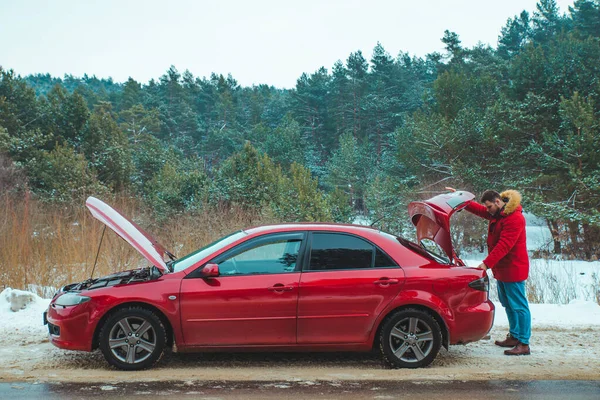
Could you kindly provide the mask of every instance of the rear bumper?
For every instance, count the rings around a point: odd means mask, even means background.
[[[490,331],[493,325],[495,312],[495,308],[492,302],[488,300],[476,306],[460,309],[455,315],[455,321],[454,328],[450,333],[450,344],[464,344],[480,340],[486,336]]]
[[[84,303],[79,305],[64,308],[60,306],[51,305],[47,312],[46,318],[48,323],[49,335],[49,341],[57,347],[70,350],[92,351],[92,342],[95,325],[90,320],[89,303]]]

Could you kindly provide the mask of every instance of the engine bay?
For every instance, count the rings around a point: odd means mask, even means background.
[[[98,278],[90,279],[77,283],[70,284],[63,287],[61,291],[74,291],[89,290],[126,284],[145,282],[157,279],[162,275],[161,271],[155,266],[150,266],[121,272]]]

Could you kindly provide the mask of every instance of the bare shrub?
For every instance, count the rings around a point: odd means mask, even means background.
[[[592,276],[592,283],[590,286],[591,291],[598,305],[599,304],[600,306],[600,274],[596,273],[592,273],[591,278]]]
[[[551,265],[552,260],[534,259],[532,262],[530,269],[529,277],[526,282],[526,294],[530,303],[539,304],[545,303],[552,304],[567,304],[577,299],[591,301],[598,301],[600,297],[600,276],[596,273],[591,273],[592,283],[590,284],[585,281],[578,281],[580,274],[576,273],[574,265],[564,264],[559,269]],[[493,300],[498,300],[497,291],[497,285],[495,279],[492,278],[490,288],[490,298]]]
[[[545,303],[545,299],[543,287],[543,276],[540,274],[535,272],[530,274],[529,278],[526,282],[526,292],[529,303],[539,303],[537,304]]]

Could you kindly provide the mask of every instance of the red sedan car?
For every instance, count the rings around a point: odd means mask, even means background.
[[[64,286],[53,298],[43,320],[48,324],[50,341],[58,347],[72,350],[91,351],[99,347],[109,363],[125,371],[149,367],[159,359],[168,345],[178,352],[239,350],[294,351],[370,351],[377,345],[384,360],[393,367],[422,368],[433,361],[442,345],[462,344],[482,339],[493,326],[494,308],[488,297],[489,282],[485,271],[468,267],[456,256],[451,244],[449,220],[453,213],[465,207],[474,196],[466,191],[436,196],[428,201],[411,203],[408,210],[417,229],[418,244],[365,226],[333,224],[303,223],[264,226],[238,231],[180,259],[164,262],[163,255],[173,256],[149,235],[121,214],[96,198],[90,197],[86,203],[92,214],[137,249],[149,262],[150,266]],[[427,243],[440,250],[431,251]]]

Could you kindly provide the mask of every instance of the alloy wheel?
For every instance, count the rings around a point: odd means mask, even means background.
[[[157,342],[157,336],[155,331],[150,322],[144,318],[130,316],[121,319],[114,324],[109,334],[109,348],[114,357],[123,362],[129,364],[137,364],[142,362],[149,358],[156,350]]]
[[[422,319],[415,317],[407,317],[396,323],[389,333],[389,342],[390,348],[395,356],[402,361],[409,363],[416,363],[421,361],[429,355],[434,347],[434,334],[432,329],[427,322]]]

